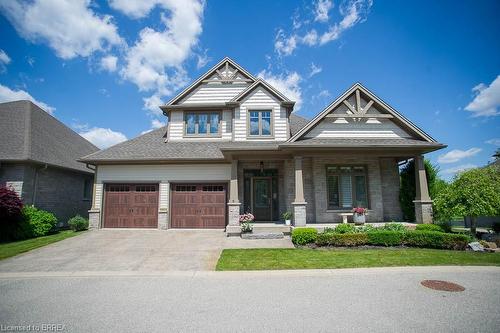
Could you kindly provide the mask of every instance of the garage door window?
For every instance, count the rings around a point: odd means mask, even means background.
[[[112,192],[129,192],[130,190],[130,186],[128,185],[108,185],[107,190],[107,191]]]

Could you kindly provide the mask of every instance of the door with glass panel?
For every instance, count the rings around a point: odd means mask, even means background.
[[[272,177],[253,177],[252,182],[252,190],[253,194],[252,199],[252,210],[256,221],[272,221]]]

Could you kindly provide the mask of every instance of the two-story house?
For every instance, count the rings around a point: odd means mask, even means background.
[[[398,163],[412,158],[416,159],[417,194],[416,201],[417,222],[431,222],[432,210],[423,165],[422,154],[444,147],[359,83],[355,84],[310,121],[293,114],[294,103],[264,80],[255,77],[229,58],[225,58],[160,109],[168,119],[167,126],[85,157],[81,161],[95,166],[96,170],[92,208],[90,212],[91,227],[96,228],[130,227],[135,228],[225,228],[228,234],[239,234],[239,213],[252,212],[256,223],[279,221],[282,212],[291,210],[295,227],[316,223],[341,222],[340,214],[358,206],[368,208],[367,220],[373,222],[401,220]]]

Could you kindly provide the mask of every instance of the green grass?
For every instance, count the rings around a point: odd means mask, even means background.
[[[20,254],[52,243],[60,241],[64,239],[76,236],[83,232],[76,232],[69,230],[65,230],[51,235],[35,238],[24,240],[5,243],[0,243],[0,260]]]
[[[410,249],[389,248],[385,249],[227,249],[222,252],[216,267],[217,271],[238,270],[269,270],[292,269],[316,269],[339,268],[377,267],[402,266],[456,265],[467,265],[500,266],[500,253],[479,253],[460,251],[408,248]]]

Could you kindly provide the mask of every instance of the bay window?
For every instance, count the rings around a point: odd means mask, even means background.
[[[366,166],[327,165],[326,170],[327,192],[328,209],[333,210],[340,210],[351,209],[354,207],[361,207],[368,208],[368,196]]]

